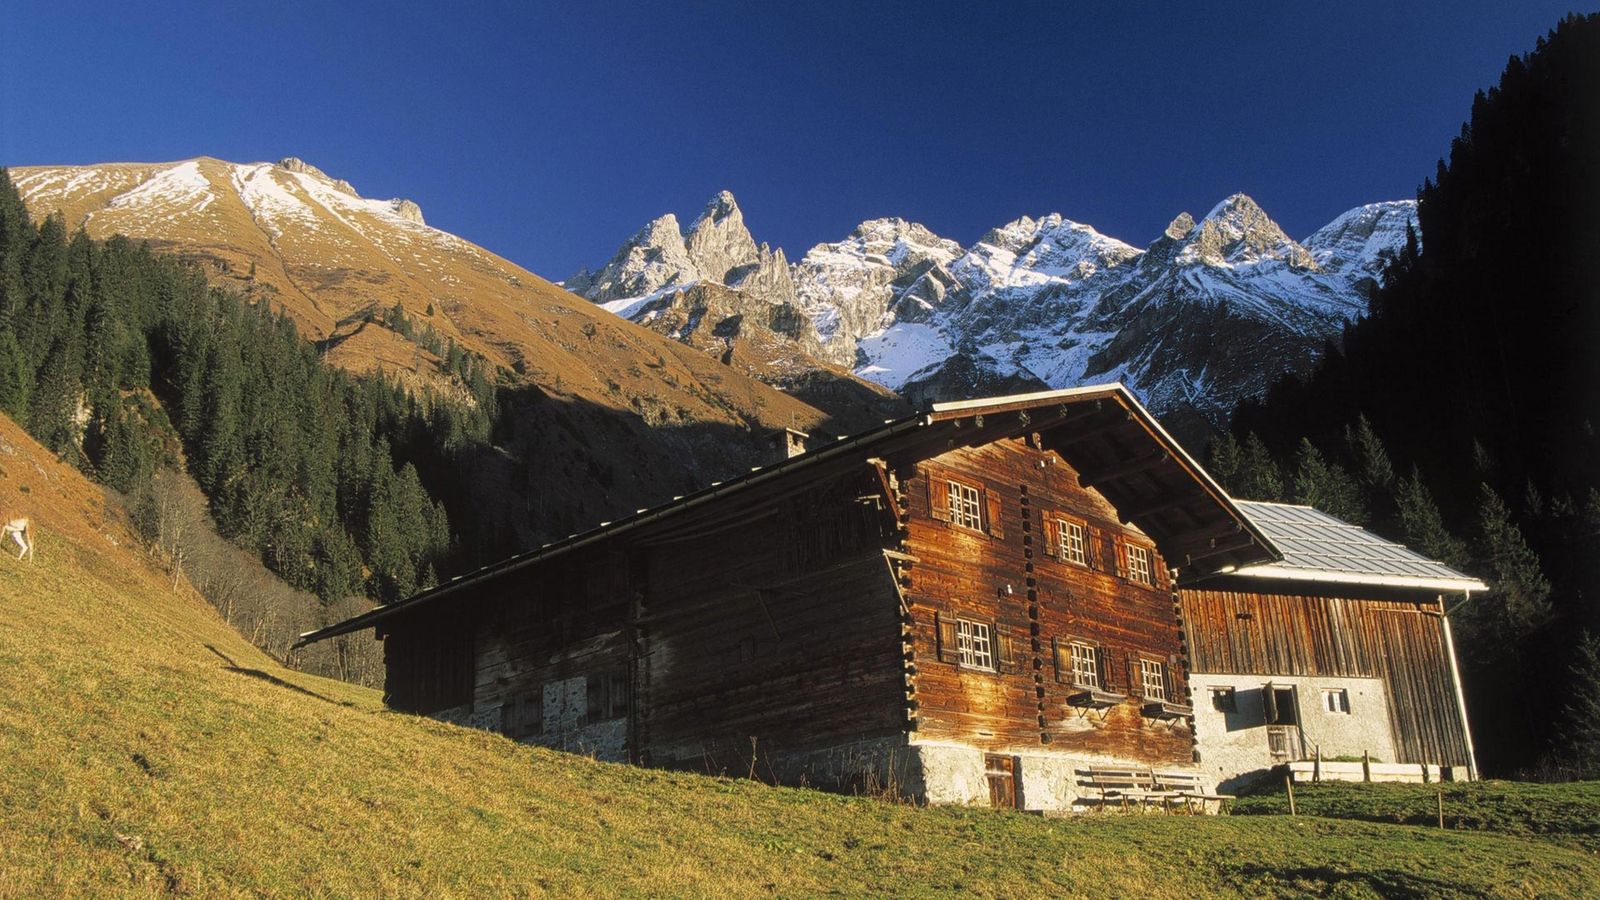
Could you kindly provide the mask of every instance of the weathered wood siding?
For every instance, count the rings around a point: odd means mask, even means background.
[[[1206,673],[1375,677],[1385,681],[1390,723],[1401,763],[1468,765],[1467,745],[1437,602],[1396,599],[1369,599],[1264,581],[1259,588],[1234,581],[1222,589],[1181,589],[1181,613],[1194,671]]]
[[[472,620],[457,608],[444,608],[416,616],[383,635],[386,672],[384,703],[400,711],[425,714],[471,703],[474,645]]]
[[[900,733],[905,726],[898,598],[882,548],[894,528],[892,515],[871,499],[876,487],[863,471],[806,492],[753,521],[736,521],[714,535],[649,548],[646,600],[641,612],[649,650],[641,662],[641,741],[653,763],[746,771],[753,751],[763,757]]]
[[[1188,764],[1193,758],[1193,735],[1183,720],[1160,722],[1142,716],[1136,670],[1130,673],[1130,660],[1141,656],[1167,664],[1172,700],[1187,704],[1186,677],[1172,595],[1165,582],[1165,564],[1142,533],[1121,524],[1114,508],[1096,491],[1079,487],[1078,474],[1055,454],[1016,440],[947,452],[901,473],[909,510],[906,550],[919,560],[910,569],[911,644],[915,660],[915,725],[919,740],[948,740],[997,751],[1028,747],[1165,764]],[[1130,698],[1106,711],[1088,712],[1069,705],[1070,670],[1059,680],[1052,642],[1071,637],[1099,645],[1108,688]],[[994,622],[1000,643],[1010,642],[1014,659],[994,672],[975,670],[939,658],[938,621],[947,616]],[[1079,565],[1045,552],[1045,518],[1054,512],[1085,523],[1088,565]],[[986,528],[974,531],[948,521],[941,496],[952,479],[979,488],[986,498]],[[1155,585],[1140,585],[1119,573],[1118,538],[1149,549]]]

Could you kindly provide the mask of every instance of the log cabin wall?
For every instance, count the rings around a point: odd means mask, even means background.
[[[1179,591],[1182,617],[1195,673],[1270,676],[1323,676],[1331,678],[1378,678],[1384,685],[1388,722],[1397,755],[1397,763],[1469,766],[1468,740],[1459,705],[1438,600],[1376,588],[1329,587],[1226,578]]]
[[[898,594],[881,548],[895,534],[895,519],[878,493],[876,475],[864,463],[858,473],[821,483],[751,519],[728,521],[715,533],[686,536],[646,547],[647,585],[641,619],[648,649],[640,662],[640,741],[649,763],[747,775],[753,763],[757,776],[817,784],[836,773],[803,771],[808,753],[901,735],[905,725]]]
[[[1169,767],[1190,765],[1194,756],[1192,734],[1183,718],[1156,719],[1143,715],[1141,660],[1162,667],[1169,702],[1187,704],[1186,676],[1172,594],[1163,561],[1145,535],[1120,523],[1116,510],[1096,491],[1079,487],[1078,474],[1057,455],[1018,439],[950,451],[902,472],[911,511],[905,550],[916,558],[907,592],[912,612],[911,639],[915,661],[915,742],[924,744],[953,743],[1000,754],[1045,752]],[[1126,695],[1127,700],[1093,711],[1067,702],[1080,691],[1073,684],[1070,645],[1074,640],[1097,651],[1097,676],[1106,692]],[[994,671],[963,663],[951,650],[951,620],[993,624]],[[1081,529],[1083,559],[1063,557],[1058,526],[1064,521]],[[978,519],[951,507],[951,482],[977,490]],[[1133,581],[1126,546],[1149,555],[1150,584]],[[1056,647],[1068,648],[1058,667]]]

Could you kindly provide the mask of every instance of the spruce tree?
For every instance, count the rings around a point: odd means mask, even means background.
[[[1576,769],[1575,776],[1583,778],[1600,777],[1600,637],[1586,630],[1581,634],[1574,652],[1574,662],[1569,666],[1570,681],[1565,693],[1569,700],[1562,710],[1563,716],[1558,752],[1563,761]]]
[[[1238,496],[1244,499],[1274,502],[1280,502],[1285,498],[1283,476],[1269,450],[1257,435],[1249,433],[1242,447],[1236,480]]]
[[[1397,518],[1402,542],[1411,549],[1425,556],[1442,562],[1462,572],[1471,568],[1466,542],[1450,533],[1429,491],[1423,482],[1419,470],[1414,466],[1409,477],[1399,482],[1396,493]]]
[[[1491,589],[1486,597],[1475,602],[1479,609],[1474,618],[1514,640],[1529,633],[1549,617],[1551,610],[1551,587],[1544,575],[1538,558],[1527,545],[1506,504],[1488,484],[1481,485],[1479,549],[1477,555]]]
[[[1352,524],[1365,524],[1368,516],[1360,489],[1354,479],[1337,464],[1326,460],[1319,450],[1307,439],[1303,438],[1296,454],[1292,490],[1294,502],[1313,507]]]

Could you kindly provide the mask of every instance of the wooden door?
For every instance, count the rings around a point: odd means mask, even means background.
[[[988,783],[991,807],[1013,809],[1017,806],[1015,775],[1015,757],[1002,755],[988,754],[984,757]]]

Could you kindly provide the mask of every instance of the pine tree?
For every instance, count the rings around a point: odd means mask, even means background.
[[[33,385],[32,367],[28,363],[11,330],[0,324],[0,411],[8,415],[16,422],[26,424],[29,420],[29,401]]]
[[[1282,474],[1267,447],[1255,433],[1249,433],[1246,438],[1241,451],[1236,482],[1236,489],[1230,488],[1239,498],[1259,501],[1280,502],[1284,499],[1284,487]]]
[[[1478,612],[1474,617],[1481,623],[1513,639],[1526,635],[1549,617],[1551,587],[1544,575],[1538,558],[1527,545],[1506,504],[1490,486],[1481,485],[1479,558],[1492,591],[1485,598],[1477,602]]]
[[[1366,524],[1368,513],[1361,496],[1361,491],[1354,479],[1337,464],[1327,461],[1318,449],[1307,439],[1303,438],[1296,456],[1292,490],[1294,502],[1313,507],[1352,524]]]
[[[1414,466],[1409,478],[1399,481],[1396,494],[1397,517],[1402,541],[1409,548],[1425,556],[1442,562],[1460,571],[1467,571],[1471,566],[1466,543],[1448,530],[1430,492],[1422,481],[1419,470]]]
[[[1564,693],[1569,699],[1562,712],[1564,720],[1557,752],[1564,762],[1575,767],[1577,777],[1594,778],[1600,775],[1600,637],[1584,630],[1580,636],[1569,671],[1571,679]]]
[[[1366,415],[1360,413],[1354,428],[1346,427],[1344,437],[1346,447],[1354,464],[1354,476],[1361,489],[1371,522],[1381,528],[1394,520],[1395,512],[1395,493],[1397,479],[1387,451]]]

